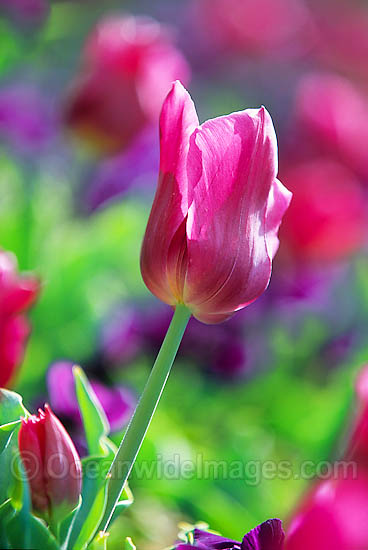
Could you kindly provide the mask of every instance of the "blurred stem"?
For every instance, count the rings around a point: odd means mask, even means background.
[[[141,397],[109,471],[110,479],[109,483],[107,504],[102,527],[106,531],[124,486],[129,476],[146,433],[161,396],[191,314],[189,310],[183,305],[177,305],[172,320],[154,365]]]

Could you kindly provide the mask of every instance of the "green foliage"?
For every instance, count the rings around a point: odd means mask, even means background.
[[[77,512],[69,535],[67,539],[67,547],[76,550],[83,550],[96,534],[105,510],[107,495],[107,489],[108,485],[104,468],[106,461],[106,457],[89,457],[83,461],[83,481],[82,500],[81,505]],[[90,465],[96,468],[95,475],[91,475]]]
[[[71,522],[63,544],[67,548],[75,550],[84,550],[96,535],[104,517],[108,488],[108,472],[115,453],[116,448],[108,438],[109,430],[109,425],[100,403],[91,386],[81,368],[75,366],[73,370],[75,380],[77,397],[83,421],[90,456],[82,461],[83,469],[83,483],[81,501]],[[124,491],[115,512],[115,518],[127,507],[132,503],[133,499],[128,487]]]
[[[88,449],[90,455],[103,456],[107,455],[109,451],[107,440],[107,436],[109,432],[109,424],[103,409],[97,398],[97,397],[81,368],[75,366],[73,370],[77,397],[82,417],[85,433]]]

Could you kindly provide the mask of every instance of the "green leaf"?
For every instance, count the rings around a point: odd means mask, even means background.
[[[13,438],[11,438],[3,451],[0,455],[0,504],[6,501],[9,497],[9,493],[10,489],[14,482],[13,475],[13,471],[12,464],[15,459],[16,455],[16,447],[13,443]]]
[[[0,507],[0,548],[5,550],[9,548],[9,543],[8,538],[6,532],[6,524],[12,517],[16,513],[11,503],[10,499],[6,500]]]
[[[91,455],[107,455],[109,451],[106,445],[105,439],[109,432],[109,424],[104,411],[86,376],[80,367],[73,367],[76,389],[76,393],[84,427],[89,453]]]
[[[0,454],[2,453],[9,443],[11,438],[12,438],[14,431],[14,430],[20,426],[20,421],[18,420],[19,421],[10,422],[6,424],[1,425],[0,428]]]
[[[23,405],[22,401],[22,397],[18,394],[14,392],[4,389],[0,389],[0,425],[4,425],[15,421],[19,421],[21,416],[29,416],[28,412]]]
[[[12,548],[27,549],[31,548],[43,550],[59,550],[59,546],[55,538],[43,522],[39,519],[30,515],[28,519],[29,535],[27,542],[26,543],[23,536],[24,524],[20,512],[10,521],[7,527],[7,532]]]
[[[9,492],[14,484],[14,477],[13,466],[16,461],[17,444],[17,440],[13,435],[18,429],[20,425],[20,417],[26,417],[30,415],[22,403],[22,397],[16,393],[5,389],[0,389],[0,504],[9,499]]]
[[[20,488],[18,460],[19,462],[17,438],[15,435],[20,425],[20,420],[1,425],[0,428],[0,504],[7,500],[14,492],[17,493],[17,487],[20,496],[22,493],[22,489]],[[20,501],[16,501],[20,507],[21,505]]]
[[[45,524],[39,519],[31,515],[30,521],[31,531],[31,548],[35,548],[45,550],[60,550],[59,544],[57,542],[55,538]]]
[[[104,514],[107,496],[107,481],[106,474],[112,461],[106,457],[96,456],[87,458],[82,461],[83,473],[83,477],[82,498],[80,506],[76,513],[67,540],[63,543],[63,548],[78,550],[83,550],[96,534]]]
[[[93,544],[93,550],[107,550],[107,545],[109,534],[110,533],[105,533],[101,531],[96,538]]]
[[[12,461],[12,469],[14,481],[10,496],[13,506],[18,512],[8,523],[6,529],[7,535],[13,548],[27,549],[33,547],[31,542],[32,532],[32,523],[31,506],[30,493],[28,483],[20,457],[16,455],[15,460]]]
[[[124,510],[133,504],[134,498],[127,482],[123,490],[119,500],[114,510],[112,517],[110,521],[110,526]],[[102,529],[106,523],[109,517],[104,516],[101,523],[100,528]]]
[[[134,544],[131,538],[130,537],[126,537],[125,542],[125,550],[136,550],[136,546]]]

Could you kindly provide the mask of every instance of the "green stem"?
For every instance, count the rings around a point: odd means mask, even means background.
[[[184,305],[177,305],[172,320],[154,365],[139,402],[111,466],[109,473],[110,478],[108,492],[108,498],[102,529],[106,531],[124,486],[129,476],[163,391],[191,313]]]

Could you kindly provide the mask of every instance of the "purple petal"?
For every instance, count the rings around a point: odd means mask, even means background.
[[[130,308],[125,308],[110,317],[103,328],[102,337],[102,346],[103,352],[112,363],[127,363],[135,358],[142,346],[142,337],[141,320],[138,312]]]
[[[55,114],[45,96],[36,88],[30,85],[23,85],[17,84],[0,89],[0,137],[6,141],[13,147],[22,153],[34,153],[43,150],[55,139],[57,127],[57,122]]]
[[[278,519],[270,519],[258,526],[248,533],[243,539],[241,547],[242,550],[282,550],[285,536],[282,526],[282,522]]]
[[[157,140],[157,129],[149,127],[138,135],[133,141],[130,147],[122,153],[101,163],[94,177],[86,199],[87,203],[87,210],[92,211],[105,206],[113,200],[117,200],[125,195],[130,189],[134,188],[134,191],[141,190],[153,189],[156,179],[156,175],[159,163],[159,150]]]
[[[74,379],[72,369],[73,363],[66,361],[60,361],[54,363],[49,369],[47,376],[47,383],[50,402],[56,414],[68,417],[74,420],[79,420],[80,416],[75,393]]]
[[[72,369],[74,363],[67,361],[60,361],[52,365],[49,370],[47,382],[51,405],[57,414],[65,416],[80,422],[80,415],[75,390],[74,379]],[[136,404],[136,399],[132,392],[126,388],[120,387],[108,387],[97,381],[91,381],[91,385],[105,412],[110,425],[111,431],[117,431],[123,427],[128,421],[133,411]]]
[[[241,543],[237,541],[230,539],[225,538],[219,535],[214,534],[203,530],[195,529],[194,532],[194,538],[196,545],[196,547],[203,546],[207,548],[214,549],[222,550],[229,549],[241,549]]]
[[[136,404],[136,399],[132,392],[125,388],[119,387],[113,388],[107,387],[98,382],[92,382],[91,384],[106,414],[112,432],[120,430],[128,422]]]

